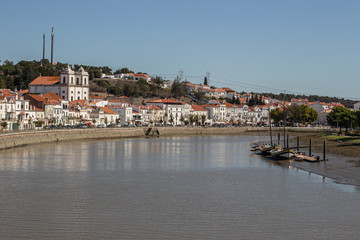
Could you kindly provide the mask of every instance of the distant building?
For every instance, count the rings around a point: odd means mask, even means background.
[[[354,105],[354,110],[357,111],[360,109],[360,102],[359,102],[355,104]]]
[[[29,94],[44,94],[50,92],[56,93],[57,95],[61,97],[65,100],[71,101],[78,100],[89,100],[89,75],[82,67],[76,72],[71,69],[69,65],[65,70],[60,73],[60,76],[41,76],[37,78],[29,84]]]
[[[127,79],[137,81],[143,79],[141,80],[145,80],[149,83],[151,81],[151,77],[149,75],[143,74],[127,73],[120,73],[122,74],[118,74],[114,75],[114,78]]]

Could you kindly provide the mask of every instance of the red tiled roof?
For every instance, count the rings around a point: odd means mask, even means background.
[[[110,114],[118,114],[116,112],[112,110],[107,107],[102,107],[102,109],[105,113]]]
[[[136,77],[143,77],[150,78],[150,76],[145,74],[140,74],[128,73],[124,75],[132,75]]]
[[[59,96],[55,93],[51,92],[49,92],[42,95],[42,97],[43,97],[50,100],[65,100]]]
[[[29,94],[29,96],[33,98],[35,100],[41,102],[46,102],[46,99],[41,96],[42,95]]]
[[[32,81],[29,85],[51,85],[56,84],[60,82],[60,76],[41,76]]]
[[[149,110],[154,110],[152,109],[158,110],[162,109],[161,108],[157,106],[149,106],[149,108],[148,106]]]
[[[70,104],[74,104],[75,105],[80,104],[81,105],[85,105],[85,100],[73,100],[75,101],[71,101]]]
[[[208,111],[208,110],[201,106],[197,105],[193,105],[191,106],[194,111]]]
[[[115,102],[124,103],[128,103],[128,102],[122,99],[108,99],[108,102]]]
[[[94,99],[103,99],[106,97],[100,96],[89,95],[89,98]]]
[[[181,104],[181,102],[176,101],[168,99],[161,99],[157,100],[150,101],[147,103],[172,103]]]
[[[18,91],[16,92],[20,94],[29,93],[29,91],[30,90],[27,89]]]

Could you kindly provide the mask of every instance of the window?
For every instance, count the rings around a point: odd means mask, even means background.
[[[76,84],[79,85],[79,78],[77,78],[77,80]]]
[[[64,93],[65,93],[65,91],[61,92]]]
[[[80,97],[78,97],[78,100],[80,100]]]
[[[73,77],[71,77],[71,84],[73,84]]]

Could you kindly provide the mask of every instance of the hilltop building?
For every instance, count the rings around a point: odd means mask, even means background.
[[[60,73],[60,76],[41,76],[37,78],[29,84],[29,94],[44,94],[50,92],[56,93],[59,96],[68,101],[81,100],[89,100],[89,75],[81,66],[76,72],[71,69],[69,65],[65,70]]]

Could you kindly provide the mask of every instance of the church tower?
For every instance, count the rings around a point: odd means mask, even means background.
[[[60,84],[61,88],[60,93],[61,91],[60,96],[66,100],[70,101],[81,100],[88,100],[89,98],[89,74],[82,68],[84,67],[80,67],[78,71],[73,71],[70,66],[67,66],[64,71],[63,70],[60,74]]]

